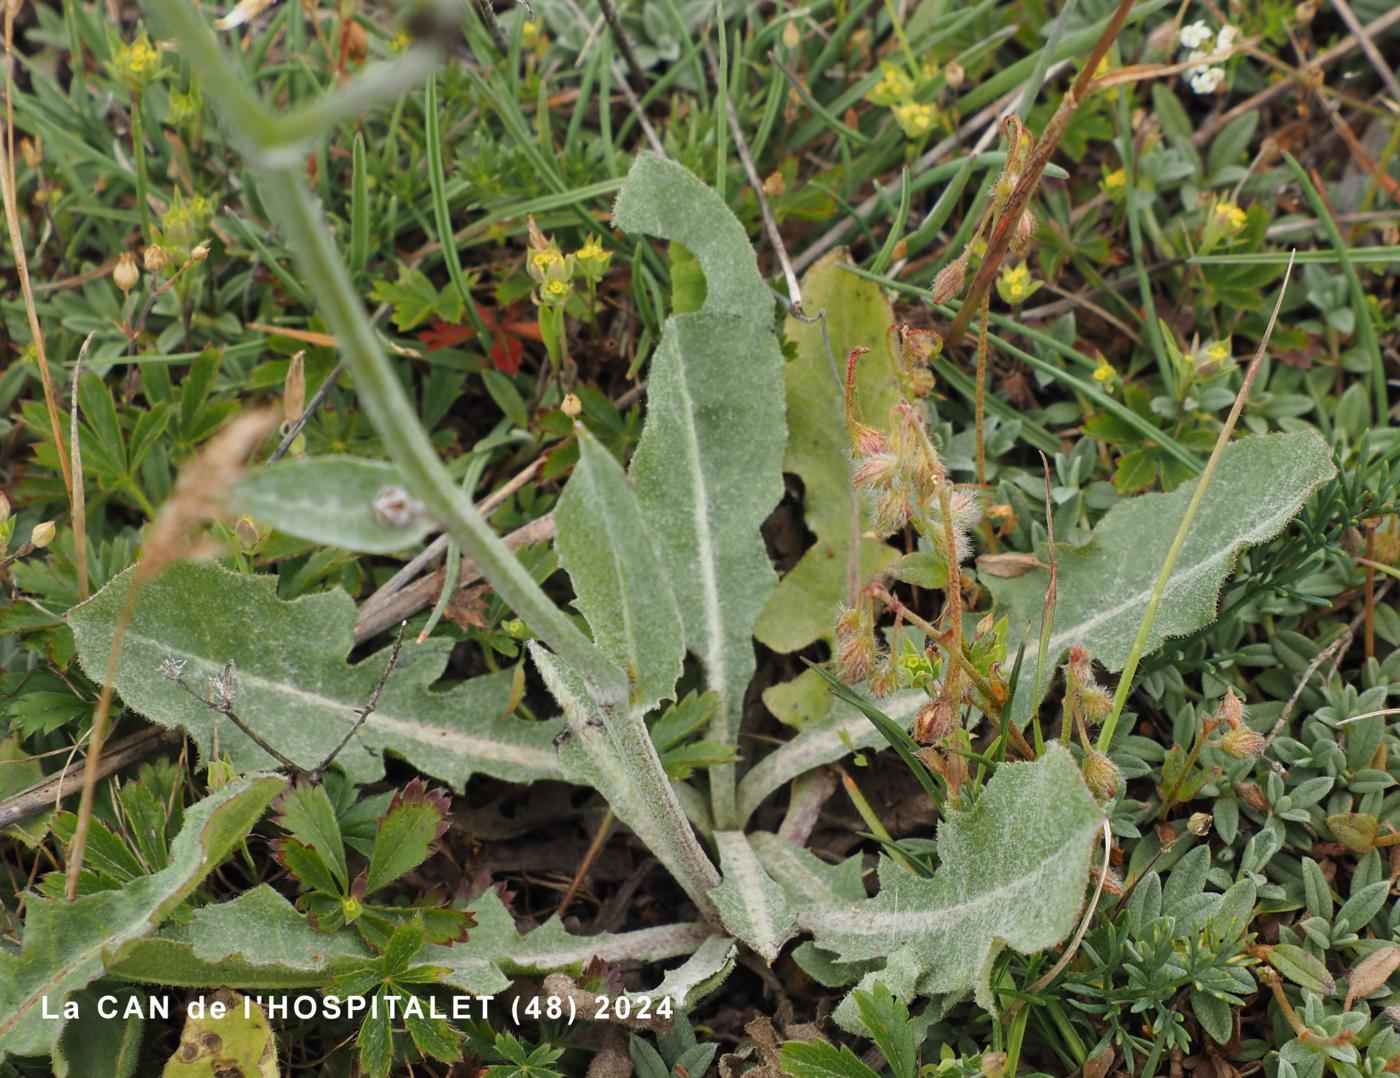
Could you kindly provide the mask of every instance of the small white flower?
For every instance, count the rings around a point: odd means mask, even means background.
[[[1199,20],[1182,28],[1179,35],[1179,39],[1182,46],[1189,49],[1197,49],[1209,42],[1214,35],[1210,28],[1205,21]]]
[[[1226,50],[1232,48],[1239,37],[1239,31],[1234,27],[1227,24],[1221,28],[1216,40],[1216,46],[1217,50]]]
[[[1186,62],[1191,63],[1196,63],[1204,59],[1209,53],[1202,49],[1194,49],[1186,56]]]
[[[1225,79],[1225,71],[1223,67],[1216,66],[1197,68],[1189,77],[1189,82],[1193,91],[1199,95],[1207,95],[1215,93]]]

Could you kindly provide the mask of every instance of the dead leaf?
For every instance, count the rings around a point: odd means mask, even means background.
[[[1043,561],[1031,554],[1010,552],[1001,554],[978,556],[976,563],[979,573],[999,578],[1011,578],[1018,577],[1034,569],[1049,569]]]
[[[457,589],[450,598],[444,611],[445,616],[452,622],[464,630],[474,628],[485,629],[487,624],[485,617],[487,606],[485,597],[490,587],[484,583]]]
[[[1348,975],[1348,989],[1343,1010],[1349,1011],[1355,998],[1368,995],[1383,986],[1400,966],[1400,946],[1391,945],[1374,951],[1359,962]]]

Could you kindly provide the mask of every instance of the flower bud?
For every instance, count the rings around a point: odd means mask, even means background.
[[[1219,746],[1229,757],[1242,760],[1258,755],[1267,744],[1264,736],[1246,726],[1241,725],[1228,731],[1221,739]]]
[[[345,59],[355,66],[363,63],[367,56],[368,52],[367,34],[362,24],[353,18],[345,21],[342,31],[342,40]]]
[[[123,293],[127,293],[139,283],[140,271],[133,253],[124,251],[120,255],[112,273],[113,281]]]
[[[921,744],[936,744],[942,741],[957,729],[957,720],[954,707],[948,699],[937,699],[929,702],[921,708],[916,717],[913,732],[913,739]]]
[[[3,492],[0,492],[0,524],[9,518],[11,507],[8,499]]]
[[[852,485],[857,488],[882,488],[888,486],[894,477],[897,466],[897,459],[893,453],[881,453],[862,459],[852,474]]]
[[[941,270],[935,279],[930,296],[930,302],[935,305],[944,303],[958,295],[962,290],[968,266],[966,251],[962,256]]]
[[[560,407],[561,412],[566,416],[570,418],[575,418],[582,412],[582,406],[580,398],[575,393],[570,393],[565,396],[561,402]]]
[[[958,90],[965,80],[965,69],[954,60],[945,65],[944,72],[946,85],[953,90]]]
[[[1011,242],[1012,250],[1018,253],[1023,252],[1028,248],[1036,226],[1036,220],[1032,211],[1025,209],[1022,213],[1016,225]]]
[[[888,696],[900,688],[901,681],[898,667],[885,658],[876,664],[875,668],[870,675],[868,686],[872,695],[878,699]]]
[[[210,251],[210,247],[207,241],[202,242],[193,249],[190,256],[192,261],[196,263],[203,263],[207,258]]]
[[[158,244],[152,244],[145,247],[143,254],[143,265],[147,272],[158,273],[166,268],[168,261],[168,257],[163,247]]]
[[[1216,723],[1226,725],[1232,730],[1240,728],[1244,711],[1242,699],[1237,695],[1233,689],[1227,689],[1226,693],[1219,703],[1215,716]]]
[[[1204,837],[1209,834],[1213,821],[1212,815],[1208,813],[1197,812],[1192,814],[1187,821],[1187,830],[1196,837]]]
[[[1086,784],[1097,799],[1107,801],[1116,795],[1120,777],[1119,770],[1107,756],[1091,748],[1086,750],[1082,770],[1083,776]]]
[[[42,549],[48,546],[53,540],[56,534],[56,525],[52,520],[42,522],[34,527],[31,534],[30,542],[35,549]]]

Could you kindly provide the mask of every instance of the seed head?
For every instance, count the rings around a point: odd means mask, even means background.
[[[582,406],[580,398],[575,393],[570,393],[565,396],[560,405],[560,409],[564,415],[570,418],[575,418],[582,412]]]
[[[1212,826],[1213,818],[1209,813],[1198,812],[1192,814],[1187,821],[1187,828],[1189,832],[1197,837],[1204,837],[1209,834]]]
[[[1254,782],[1243,781],[1235,784],[1235,792],[1249,807],[1259,812],[1266,812],[1269,808],[1269,801],[1260,787]]]
[[[143,265],[147,272],[158,273],[164,269],[168,263],[168,257],[163,247],[158,244],[150,244],[143,250]]]
[[[192,261],[196,263],[201,263],[206,260],[210,252],[210,245],[206,240],[193,248],[190,256]]]

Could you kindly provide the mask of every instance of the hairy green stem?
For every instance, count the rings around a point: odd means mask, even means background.
[[[598,651],[577,626],[548,597],[457,486],[437,456],[398,377],[383,350],[305,181],[300,162],[266,150],[285,145],[285,135],[249,90],[201,16],[184,0],[148,0],[149,9],[180,42],[186,60],[199,74],[235,136],[250,153],[249,164],[262,197],[300,267],[307,289],[338,341],[342,355],[355,380],[358,397],[408,486],[479,568],[500,596],[556,654],[582,676],[601,703],[625,703],[627,690],[625,674]],[[321,113],[339,117],[338,108]]]

